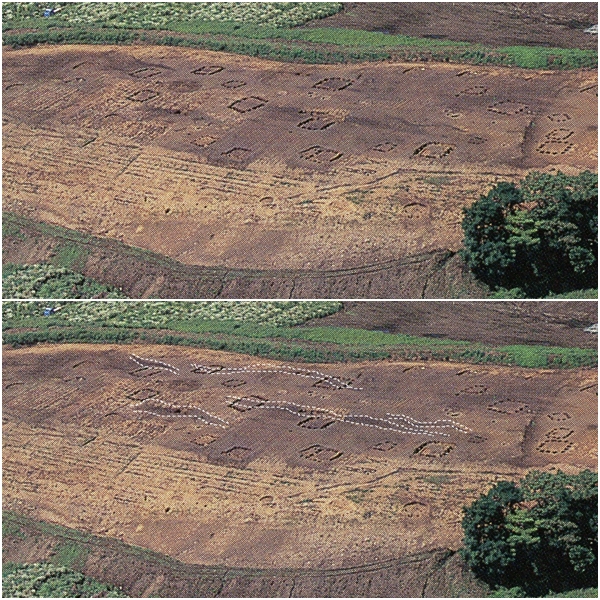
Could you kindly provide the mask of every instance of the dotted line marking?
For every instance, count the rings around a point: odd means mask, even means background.
[[[148,368],[152,367],[168,371],[176,375],[179,374],[179,369],[173,365],[156,360],[147,358],[144,358],[134,354],[132,354],[128,357],[142,368]],[[142,361],[153,363],[152,365],[145,364]]]
[[[241,373],[257,373],[284,374],[297,376],[315,380],[323,380],[335,387],[358,391],[362,391],[363,388],[353,386],[337,377],[329,375],[316,371],[311,371],[304,369],[285,370],[285,367],[279,368],[253,368],[256,367],[270,366],[268,365],[250,365],[246,367],[241,367],[237,368],[233,367],[226,368],[216,371],[210,366],[193,363],[190,365],[195,369],[205,369],[207,374],[216,375],[220,374]]]
[[[433,421],[419,421],[407,415],[401,414],[386,413],[386,416],[393,420],[404,420],[410,422],[411,424],[423,426],[432,426],[442,428],[452,428],[465,433],[472,432],[472,429],[450,419],[441,419]],[[443,425],[438,425],[438,423],[446,423]]]
[[[239,407],[249,409],[275,409],[285,411],[300,417],[311,411],[318,414],[311,416],[326,416],[335,421],[378,429],[384,431],[391,431],[413,435],[420,435],[450,437],[448,434],[438,430],[450,427],[466,434],[465,428],[459,424],[437,425],[436,423],[449,420],[441,420],[428,424],[427,422],[421,423],[409,417],[405,417],[410,421],[407,425],[392,420],[366,415],[351,414],[341,415],[330,410],[310,405],[301,405],[286,401],[278,401],[266,400],[263,405],[243,404],[243,400],[250,400],[250,397],[234,396],[227,396],[228,399],[237,400]],[[369,419],[381,423],[386,423],[392,427],[370,423],[362,423],[351,419]]]
[[[223,419],[206,411],[200,407],[188,404],[184,405],[179,405],[174,403],[170,403],[160,399],[154,398],[149,398],[140,402],[134,407],[131,410],[138,412],[150,414],[160,417],[169,418],[191,418],[199,420],[207,424],[222,428],[226,428],[230,423]],[[199,411],[205,414],[209,418],[221,422],[219,423],[215,423],[197,415],[166,415],[151,411],[147,409],[136,408],[149,401],[155,402],[172,409],[190,409]]]

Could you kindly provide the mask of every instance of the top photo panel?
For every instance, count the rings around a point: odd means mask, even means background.
[[[598,3],[209,3],[2,3],[3,298],[235,298],[240,299],[597,298]]]

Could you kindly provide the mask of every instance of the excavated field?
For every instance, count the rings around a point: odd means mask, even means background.
[[[518,478],[533,468],[575,471],[597,465],[597,374],[595,370],[558,371],[440,363],[379,362],[298,366],[239,355],[178,347],[81,345],[4,349],[3,368],[3,504],[6,509],[156,550],[187,563],[239,567],[332,569],[356,567],[441,548],[457,549],[461,538],[461,508],[498,480]]]
[[[498,180],[517,180],[533,169],[573,172],[597,167],[597,71],[557,72],[435,64],[376,63],[320,66],[276,63],[253,58],[179,48],[58,46],[3,50],[3,205],[6,210],[152,250],[187,264],[249,269],[295,269],[318,271],[364,267],[432,251],[459,249],[461,210]]]

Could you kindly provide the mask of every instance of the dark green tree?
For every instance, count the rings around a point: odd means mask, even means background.
[[[475,574],[493,587],[519,588],[528,595],[543,595],[551,591],[560,592],[583,587],[597,586],[598,572],[598,534],[597,527],[598,507],[597,474],[587,470],[575,475],[568,475],[562,472],[550,473],[531,472],[517,485],[512,482],[502,481],[464,510],[463,527],[464,534],[462,555]]]
[[[598,175],[587,171],[576,175],[531,173],[518,185],[502,182],[464,211],[463,228],[464,236],[462,256],[475,275],[493,289],[520,289],[528,296],[546,296],[549,292],[560,293],[585,288],[597,288],[597,191]]]

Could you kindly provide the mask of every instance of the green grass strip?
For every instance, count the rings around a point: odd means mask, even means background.
[[[497,347],[457,340],[443,340],[347,328],[327,327],[282,327],[227,321],[186,320],[166,322],[164,330],[140,329],[92,325],[73,327],[61,325],[54,320],[41,318],[10,321],[4,324],[3,342],[17,346],[46,342],[123,343],[139,342],[202,347],[251,355],[307,362],[338,362],[392,358],[403,360],[427,360],[509,365],[530,368],[572,368],[597,366],[597,349],[518,345]]]
[[[534,69],[563,69],[596,68],[598,63],[597,51],[591,50],[519,46],[493,48],[467,42],[433,39],[338,28],[282,28],[249,23],[195,20],[168,22],[158,30],[116,27],[111,22],[75,27],[57,19],[36,19],[4,24],[2,43],[15,46],[28,46],[40,43],[78,43],[123,44],[144,41],[156,44],[193,47],[244,54],[277,60],[316,63],[380,60],[391,58],[420,61],[427,60],[473,64],[492,64]]]

